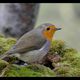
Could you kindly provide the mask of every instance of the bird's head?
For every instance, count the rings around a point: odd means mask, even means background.
[[[61,28],[57,28],[55,25],[48,23],[42,25],[43,29],[42,32],[43,35],[46,39],[51,41],[55,32],[59,30],[61,30]]]

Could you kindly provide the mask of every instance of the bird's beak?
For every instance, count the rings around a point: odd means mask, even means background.
[[[56,31],[59,30],[63,29],[61,28],[56,28]]]

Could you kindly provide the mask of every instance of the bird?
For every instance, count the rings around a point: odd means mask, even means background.
[[[35,28],[32,30],[26,33],[18,40],[14,46],[11,46],[13,47],[1,56],[0,55],[0,59],[3,59],[7,56],[11,55],[16,56],[21,60],[30,64],[33,63],[41,63],[41,61],[43,58],[48,52],[50,48],[51,42],[55,32],[58,30],[61,30],[61,28],[58,28],[54,25],[50,23],[46,23],[42,24],[36,28]]]

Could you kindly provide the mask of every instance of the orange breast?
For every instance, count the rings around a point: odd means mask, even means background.
[[[44,37],[48,40],[52,40],[52,39],[54,32],[55,31],[51,30],[49,31],[43,31],[43,33]]]

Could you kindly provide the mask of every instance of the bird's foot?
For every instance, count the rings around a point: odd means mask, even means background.
[[[29,65],[25,62],[21,60],[18,60],[16,61],[12,64],[16,64],[20,66],[25,66]]]

